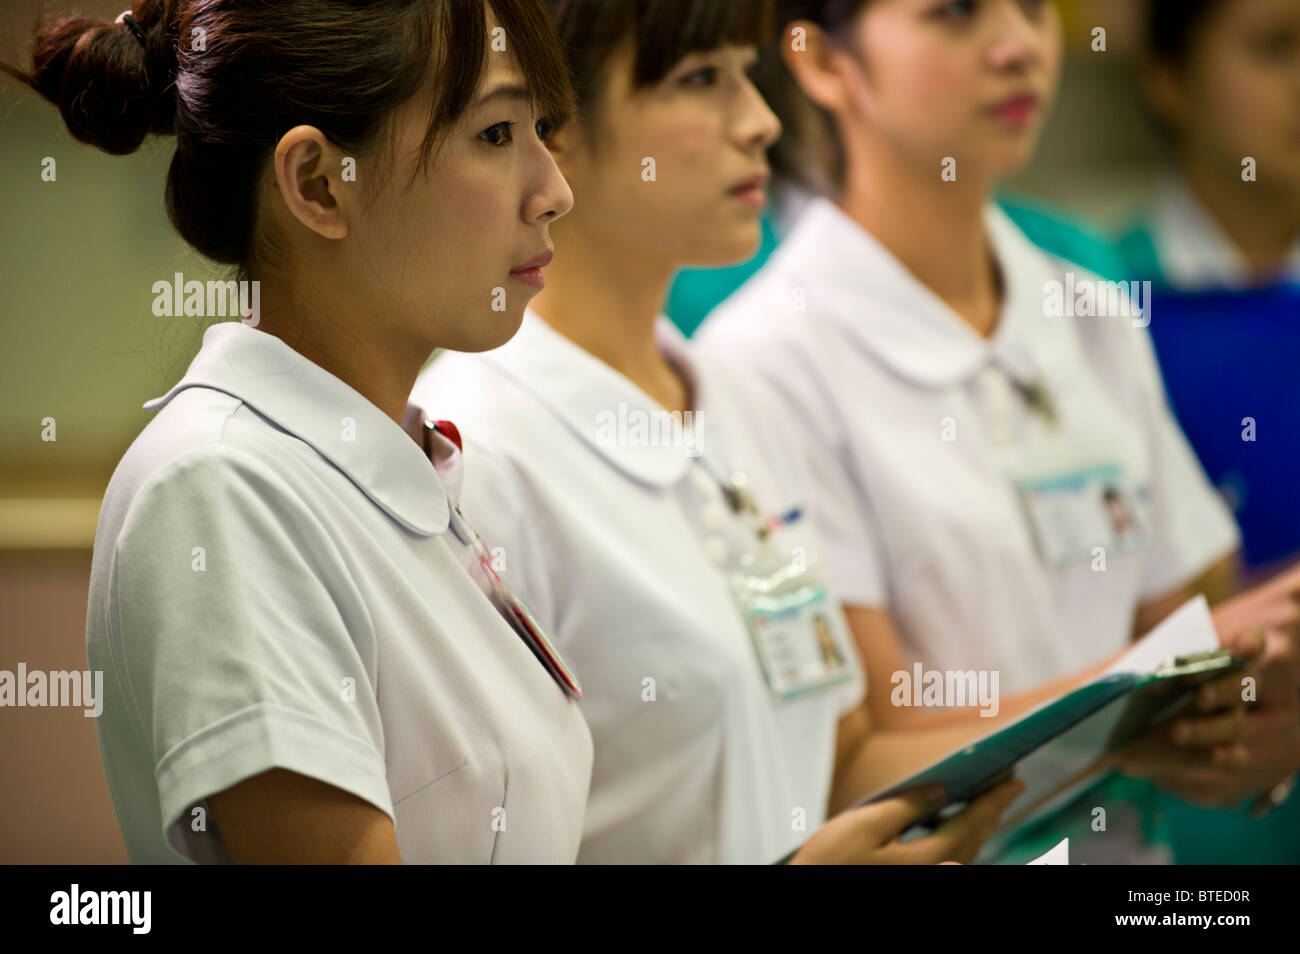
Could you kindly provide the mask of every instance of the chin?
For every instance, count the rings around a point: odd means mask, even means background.
[[[987,167],[994,181],[1001,181],[1006,178],[1020,173],[1032,159],[1036,151],[1037,141],[1037,133],[1010,143],[1003,143],[1000,148],[991,149],[987,158]]]
[[[1298,156],[1288,156],[1284,159],[1274,161],[1262,156],[1257,156],[1259,169],[1268,168],[1277,170],[1278,174],[1275,189],[1280,193],[1289,197],[1292,203],[1300,204],[1300,161]],[[1235,162],[1232,167],[1232,173],[1235,178],[1240,175],[1241,166]],[[1254,155],[1255,153],[1242,152],[1241,155]]]
[[[751,259],[758,251],[761,241],[761,235],[757,214],[753,221],[739,228],[734,228],[722,233],[706,237],[697,247],[694,254],[687,256],[682,262],[682,267],[699,268],[720,268],[741,264]]]
[[[512,305],[503,312],[492,312],[490,319],[479,324],[472,324],[463,329],[463,333],[458,341],[442,345],[449,350],[471,353],[478,353],[496,349],[507,343],[518,331],[522,323],[525,305]]]

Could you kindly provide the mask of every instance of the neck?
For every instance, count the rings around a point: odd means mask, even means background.
[[[607,241],[588,238],[597,234],[568,219],[551,225],[557,251],[553,264],[546,269],[546,288],[533,299],[532,309],[552,328],[630,380],[666,408],[680,411],[687,402],[682,381],[656,345],[655,328],[675,268],[670,262],[648,258],[635,249],[615,248]]]
[[[1183,157],[1183,167],[1191,190],[1246,262],[1253,275],[1264,279],[1283,266],[1300,234],[1300,204],[1294,195],[1271,190],[1262,182],[1242,182],[1238,166],[1227,170],[1189,151]]]
[[[316,290],[310,282],[281,277],[264,285],[263,303],[258,329],[278,337],[304,357],[347,384],[400,425],[418,374],[432,350],[426,351],[392,334],[376,334],[355,320],[356,311],[350,317],[340,314],[338,306],[341,296],[331,297]],[[277,291],[265,293],[271,287]]]
[[[958,166],[957,181],[942,181],[939,167],[922,169],[893,150],[873,144],[863,144],[850,154],[845,185],[836,203],[850,217],[877,238],[919,280],[945,302],[978,333],[987,337],[996,326],[1000,295],[983,215],[992,190],[990,181]]]

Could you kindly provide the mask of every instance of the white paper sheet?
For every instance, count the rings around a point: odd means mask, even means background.
[[[1219,641],[1205,596],[1198,595],[1185,603],[1136,643],[1106,671],[1107,675],[1120,672],[1151,673],[1175,657],[1192,655],[1218,650]]]

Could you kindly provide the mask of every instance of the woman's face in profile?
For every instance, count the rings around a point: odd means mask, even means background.
[[[750,80],[749,72],[756,59],[755,47],[734,45],[690,53],[672,66],[661,80],[645,88],[633,88],[633,48],[629,41],[612,55],[604,70],[605,79],[594,114],[584,126],[562,130],[560,160],[580,205],[576,218],[586,234],[600,238],[655,267],[725,266],[752,256],[758,247],[768,167],[765,151],[780,133],[780,123]]]
[[[872,133],[917,162],[933,165],[937,176],[942,158],[953,157],[959,182],[964,170],[992,179],[1015,172],[1032,157],[1042,125],[1055,97],[1064,53],[1060,16],[1051,0],[869,0],[848,37],[858,62],[854,97],[860,119]]]
[[[545,132],[527,97],[520,95],[525,80],[512,55],[489,50],[480,86],[465,113],[444,133],[426,174],[412,177],[427,126],[428,98],[417,95],[394,114],[395,165],[356,226],[373,296],[372,315],[411,341],[436,341],[437,346],[471,353],[497,347],[509,339],[520,326],[524,308],[539,289],[525,277],[511,275],[550,249],[549,222],[572,208],[572,195],[541,137]]]

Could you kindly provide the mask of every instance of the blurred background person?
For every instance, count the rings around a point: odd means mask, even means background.
[[[1300,514],[1295,487],[1300,464],[1300,417],[1296,413],[1296,369],[1300,367],[1300,0],[1149,0],[1138,74],[1144,98],[1164,134],[1168,152],[1157,184],[1137,217],[1119,232],[1117,278],[1154,281],[1151,330],[1172,406],[1210,478],[1220,487],[1242,530],[1242,557],[1248,578],[1261,578],[1300,553]],[[1267,822],[1252,821],[1247,812],[1208,812],[1174,799],[1166,800],[1158,817],[1180,863],[1294,862],[1300,860],[1292,833],[1300,829],[1300,798],[1292,794]],[[1283,799],[1291,782],[1279,786],[1273,797]]]
[[[1128,267],[1179,290],[1256,288],[1279,283],[1300,283],[1300,2],[1296,0],[1150,0],[1144,52],[1139,68],[1146,100],[1170,140],[1172,162],[1148,207],[1122,245]]]
[[[1300,418],[1295,414],[1294,369],[1300,366],[1300,86],[1300,0],[1151,0],[1139,75],[1147,103],[1166,136],[1168,156],[1153,194],[1119,237],[1116,277],[1154,281],[1152,332],[1172,405],[1211,479],[1221,487],[1242,528],[1244,565],[1257,577],[1300,553],[1300,507],[1296,507],[1294,475],[1300,467]]]

